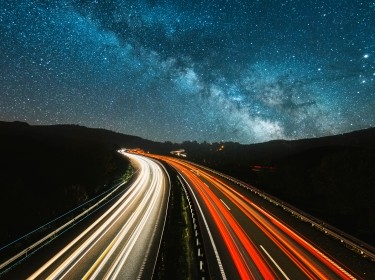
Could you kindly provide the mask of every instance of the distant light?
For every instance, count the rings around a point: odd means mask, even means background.
[[[366,59],[369,58],[369,54],[366,54],[362,57]]]

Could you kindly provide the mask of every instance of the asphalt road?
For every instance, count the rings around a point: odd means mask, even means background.
[[[27,274],[23,274],[23,266],[33,267],[39,262],[37,253],[33,256],[25,260],[22,264],[3,276],[9,279],[15,275],[19,279],[23,278],[30,279],[150,279],[153,273],[164,228],[170,187],[168,176],[160,164],[151,159],[140,156],[121,152],[129,157],[133,165],[137,170],[135,179],[129,188],[104,211],[83,228],[72,229],[75,234],[69,233],[72,238],[68,239],[62,247],[60,242],[53,242],[42,250],[53,252],[46,260],[30,273],[26,268]],[[58,251],[54,247],[54,243],[60,243]]]
[[[156,157],[174,167],[189,191],[195,202],[203,235],[211,279],[358,279],[362,278],[318,246],[319,240],[312,242],[301,233],[294,229],[292,224],[286,222],[273,213],[269,203],[252,200],[247,190],[240,188],[233,183],[197,166],[178,159],[167,157]]]

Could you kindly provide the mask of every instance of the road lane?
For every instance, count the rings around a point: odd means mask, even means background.
[[[223,195],[237,207],[266,235],[293,261],[295,265],[299,267],[309,278],[313,278],[317,276],[318,279],[333,279],[338,276],[344,278],[350,279],[352,277],[348,274],[343,272],[342,268],[334,263],[326,256],[308,243],[285,225],[277,220],[270,214],[237,192],[227,185],[220,183],[220,181],[213,177],[211,177],[216,187],[221,193],[216,194],[219,195]],[[319,266],[318,263],[325,264]]]
[[[47,261],[32,273],[24,276],[28,279],[150,279],[153,273],[163,232],[169,196],[170,183],[166,172],[160,163],[145,157],[121,152],[131,160],[132,164],[137,170],[135,179],[131,186],[100,215],[59,250]]]
[[[218,248],[218,253],[223,263],[224,272],[228,278],[270,279],[274,278],[287,279],[355,279],[354,274],[313,245],[306,239],[272,214],[253,202],[237,189],[216,175],[184,161],[172,158],[156,156],[159,160],[163,160],[175,168],[179,174],[183,177],[196,197],[198,202],[203,210],[205,217],[209,222],[211,231],[216,232],[213,236]],[[234,264],[238,273],[232,276],[227,273]],[[228,255],[232,256],[230,262],[228,259]],[[226,244],[224,249],[222,243]]]

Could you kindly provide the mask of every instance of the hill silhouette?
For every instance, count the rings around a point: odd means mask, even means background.
[[[14,217],[18,217],[26,227],[40,216],[45,220],[103,190],[104,184],[120,174],[127,166],[115,151],[119,148],[139,148],[152,153],[170,155],[170,150],[185,149],[188,160],[208,166],[240,179],[281,199],[373,245],[375,230],[375,211],[373,205],[375,198],[375,128],[367,129],[339,135],[318,138],[289,141],[277,140],[264,143],[245,145],[232,142],[213,143],[190,141],[179,143],[166,142],[161,143],[102,129],[96,129],[73,125],[31,126],[21,122],[0,122],[0,154],[1,158],[0,173],[2,179],[0,201],[2,214],[12,210],[12,214],[5,217],[5,224],[12,225]],[[7,238],[17,230],[7,229]],[[29,212],[30,220],[24,217],[25,212]],[[32,208],[38,205],[38,211]]]
[[[114,147],[107,143],[104,138],[95,137],[89,129],[72,126],[40,127],[18,122],[10,123],[0,122],[0,211],[2,215],[2,224],[0,234],[0,246],[28,232],[73,208],[105,190],[107,185],[120,176],[128,169],[128,162],[115,151]]]
[[[199,144],[190,142],[180,147],[186,150],[189,159],[240,179],[293,205],[372,245],[375,245],[375,210],[374,206],[375,196],[375,128],[333,136],[311,139],[288,141],[280,140],[250,145],[241,145],[237,143],[207,143]]]

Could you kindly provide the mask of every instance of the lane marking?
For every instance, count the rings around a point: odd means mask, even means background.
[[[227,280],[227,279],[221,260],[216,246],[212,235],[207,222],[204,215],[200,205],[191,187],[184,177],[180,173],[178,177],[178,178],[182,184],[181,178],[185,183],[188,188],[189,188],[191,193],[194,198],[199,210],[201,214],[202,219],[204,223],[214,251],[216,258],[217,263],[219,267],[220,272],[223,280]],[[179,174],[179,171],[177,171],[178,172]]]
[[[211,188],[205,183],[203,183],[207,186],[205,187]]]
[[[281,268],[271,256],[261,244],[260,247],[269,258],[282,274],[285,278],[285,279],[290,280],[290,279]]]
[[[220,200],[228,210],[231,210],[225,202],[221,199]]]
[[[164,166],[160,161],[156,161],[155,159],[151,159],[154,161],[160,166],[162,167],[166,175],[167,175],[169,187],[168,188],[168,197],[167,199],[165,212],[163,225],[161,237],[160,235],[160,238],[157,253],[157,258],[156,256],[155,262],[153,266],[152,274],[153,276],[156,268],[157,262],[157,261],[159,257],[161,245],[165,230],[167,217],[169,201],[170,201],[171,184],[171,180],[168,172]],[[140,278],[141,274],[139,274],[138,278]],[[146,258],[145,257],[144,263],[146,262]]]
[[[106,225],[111,222],[108,220],[114,220],[115,218],[109,214],[113,211],[116,213],[125,208],[129,206],[127,206],[130,202],[132,197],[136,195],[135,191],[138,184],[140,184],[142,180],[142,176],[138,176],[135,182],[129,187],[128,191],[115,202],[111,207],[83,232],[66,246],[51,259],[35,272],[30,276],[26,279],[35,279],[49,267],[67,251],[71,248],[91,231],[94,227],[102,222],[102,220],[107,219],[100,227],[98,230],[95,231],[97,236],[104,230],[100,230],[103,226],[104,223]],[[79,248],[88,242],[92,242],[92,236],[94,233],[82,243]],[[60,266],[67,262],[66,260]],[[98,233],[99,230],[101,231]]]

